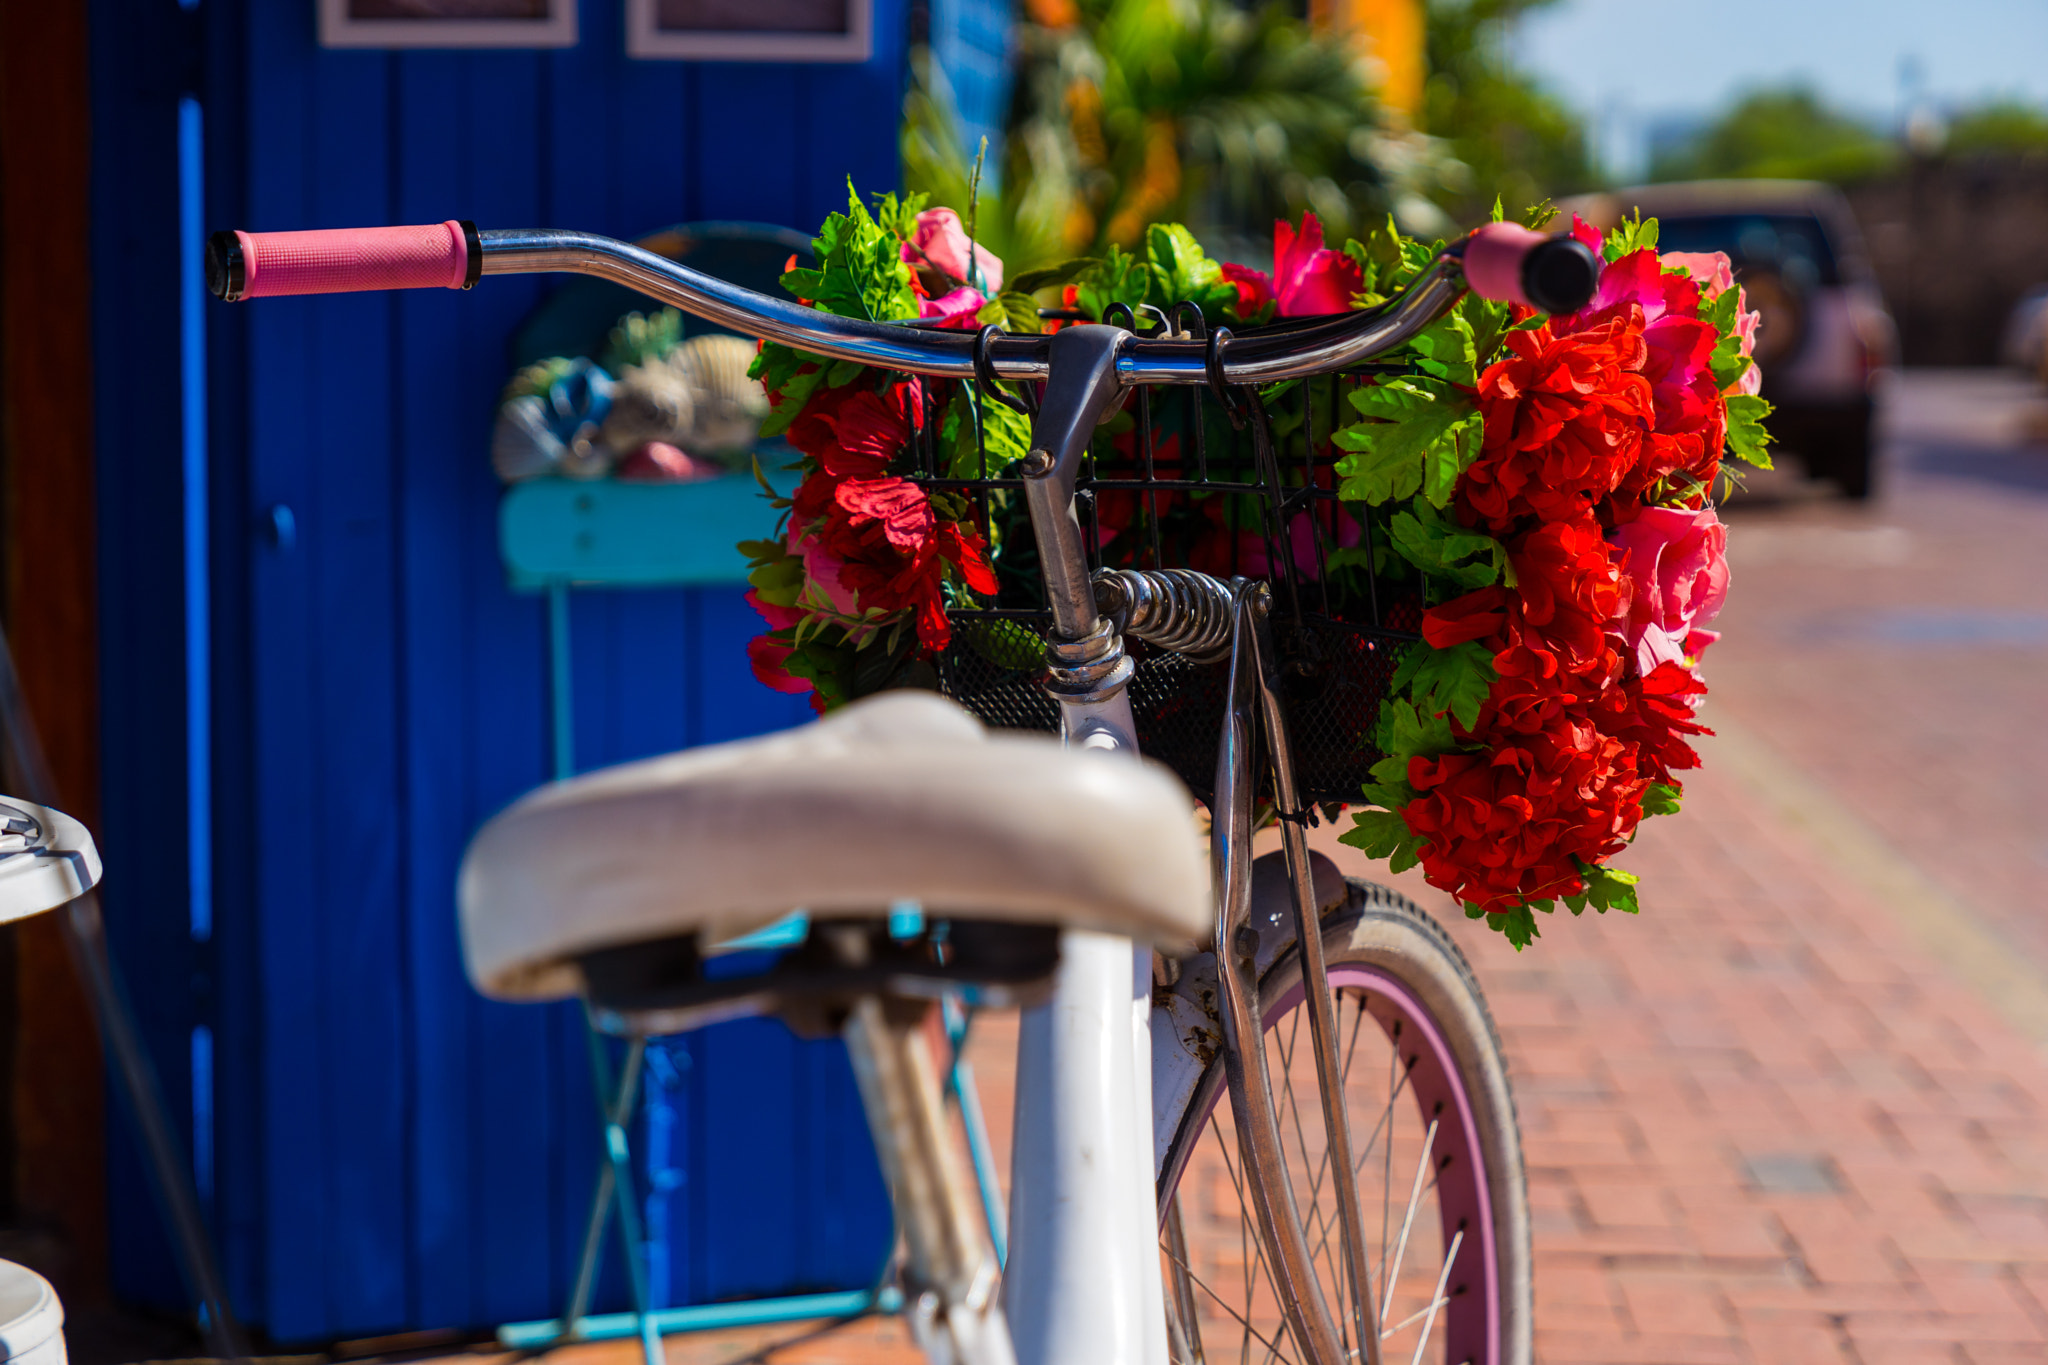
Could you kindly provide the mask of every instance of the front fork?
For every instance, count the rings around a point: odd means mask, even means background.
[[[1071,930],[1063,934],[1061,964],[1048,1002],[1025,1011],[1020,1022],[1009,1251],[1003,1299],[1020,1365],[1167,1365],[1164,1306],[1157,1248],[1151,1136],[1151,951],[1121,937]],[[1051,374],[1021,472],[1054,619],[1047,659],[1065,741],[1077,750],[1135,756],[1138,749],[1126,685],[1133,669],[1117,632],[1096,610],[1082,533],[1073,508],[1075,475],[1093,429],[1121,400],[1115,355],[1129,334],[1112,327],[1065,328],[1051,339]]]
[[[1021,1019],[1011,1211],[1012,1240],[1003,1294],[1020,1365],[1060,1365],[1077,1360],[1162,1365],[1168,1360],[1151,1141],[1151,951],[1117,937],[1068,931],[1051,999]],[[1262,585],[1241,580],[1229,585],[1231,706],[1220,741],[1212,843],[1218,899],[1217,942],[1225,1059],[1240,1145],[1267,1178],[1246,1182],[1285,1297],[1289,1323],[1305,1359],[1325,1365],[1346,1360],[1343,1336],[1320,1290],[1285,1166],[1263,1044],[1263,1020],[1252,962],[1233,950],[1239,931],[1248,927],[1256,730],[1263,723],[1291,879],[1330,1162],[1337,1171],[1353,1170],[1331,998],[1321,958],[1320,920]],[[1092,432],[1123,400],[1115,360],[1130,334],[1103,325],[1065,328],[1051,339],[1050,374],[1021,471],[1053,618],[1047,650],[1048,687],[1061,706],[1063,738],[1075,748],[1136,756],[1138,751],[1127,689],[1133,670],[1116,625],[1099,613],[1074,500],[1076,478]],[[1380,1351],[1355,1180],[1334,1181],[1358,1358],[1379,1365]]]

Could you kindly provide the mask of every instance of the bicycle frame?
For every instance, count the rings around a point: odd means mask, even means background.
[[[1237,339],[1221,327],[1204,337],[1152,336],[1087,323],[1044,336],[1011,336],[839,318],[716,280],[641,248],[590,234],[549,230],[490,231],[452,221],[436,227],[333,234],[372,254],[338,266],[316,254],[270,266],[256,290],[255,238],[217,233],[209,249],[209,286],[218,296],[475,283],[480,275],[555,272],[593,274],[738,330],[823,356],[991,385],[1007,379],[1044,382],[1021,475],[1054,624],[1045,658],[1066,744],[1113,760],[1139,751],[1126,686],[1134,672],[1116,625],[1098,612],[1073,498],[1089,437],[1135,384],[1263,384],[1343,369],[1411,338],[1455,304],[1471,275],[1498,276],[1495,298],[1532,255],[1535,233],[1454,242],[1396,298],[1374,309],[1271,326]],[[1171,1132],[1187,1109],[1197,1076],[1169,1063],[1154,1073],[1152,953],[1123,938],[1068,930],[1050,1001],[1025,1013],[1020,1033],[1006,1309],[1019,1365],[1168,1365],[1154,1155],[1146,1140],[1159,1121]],[[1217,887],[1216,958],[1228,1083],[1241,1144],[1283,1162],[1264,1054],[1257,976],[1270,944],[1251,922],[1251,833],[1257,727],[1263,727],[1282,827],[1326,1128],[1340,1170],[1351,1165],[1312,873],[1260,584],[1232,583],[1231,697],[1219,748],[1212,848]],[[1290,1190],[1261,1191],[1256,1213],[1286,1284],[1316,1285]],[[1338,1181],[1345,1272],[1368,1365],[1379,1365],[1356,1190]],[[1302,1353],[1317,1361],[1343,1360],[1341,1333],[1320,1293],[1303,1292],[1283,1306]],[[1153,1095],[1155,1074],[1169,1082],[1169,1093]],[[1278,907],[1259,907],[1277,925]]]

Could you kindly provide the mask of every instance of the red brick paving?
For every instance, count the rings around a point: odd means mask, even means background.
[[[1549,1365],[1919,1365],[2048,1361],[2048,1057],[1976,982],[1934,965],[1919,932],[1853,867],[1774,814],[1771,794],[1716,760],[1711,743],[1680,818],[1651,822],[1623,863],[1644,876],[1645,914],[1547,922],[1545,938],[1520,956],[1482,928],[1446,915],[1478,969],[1506,1042],[1517,1090],[1536,1222],[1538,1357]],[[1888,500],[1863,509],[1793,495],[1733,512],[1735,591],[1709,671],[1716,720],[1795,773],[1987,925],[2035,981],[2048,980],[2048,916],[2041,887],[2048,846],[2037,790],[2048,767],[2040,669],[2048,642],[1903,643],[1863,628],[1887,609],[2041,611],[2048,574],[2048,478],[2048,451],[2002,449],[1964,449],[1971,480],[1894,467]],[[893,1325],[867,1323],[771,1356],[776,1362],[910,1360]],[[1916,378],[1903,398],[1909,443],[1915,418],[1956,427],[1957,404],[1980,418],[2010,393]],[[992,1124],[1007,1132],[1007,1030],[991,1019],[975,1049]],[[739,1360],[792,1328],[670,1341],[674,1364]],[[555,1353],[618,1365],[628,1352],[617,1346]],[[1435,913],[1445,901],[1410,874],[1400,884]],[[1328,846],[1350,871],[1373,874],[1350,850]]]

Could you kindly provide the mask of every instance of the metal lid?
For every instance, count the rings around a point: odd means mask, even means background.
[[[81,824],[64,813],[17,798],[0,796],[0,922],[15,920],[60,906],[90,890],[101,879],[101,862],[91,836]]]
[[[0,1361],[21,1360],[61,1332],[64,1318],[61,1302],[51,1285],[39,1274],[15,1263],[0,1260]],[[22,803],[7,800],[5,804],[18,805]]]

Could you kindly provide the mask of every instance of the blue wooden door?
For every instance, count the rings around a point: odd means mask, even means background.
[[[902,61],[900,0],[877,0],[877,56],[859,67],[712,66],[627,61],[618,0],[582,0],[580,44],[562,52],[337,52],[316,47],[313,0],[103,0],[95,5],[96,428],[100,454],[108,915],[114,944],[194,1152],[239,1312],[281,1342],[550,1316],[565,1294],[598,1150],[580,1021],[572,1009],[499,1006],[474,996],[461,973],[451,902],[457,859],[477,823],[547,775],[544,625],[541,601],[507,591],[496,551],[487,437],[509,335],[546,283],[492,278],[467,295],[442,291],[199,305],[188,287],[193,224],[269,230],[472,218],[483,226],[573,226],[624,237],[679,220],[731,217],[811,226],[857,183],[892,186]],[[864,1283],[887,1247],[889,1220],[841,1049],[752,1022],[690,1039],[665,1090],[670,1302]],[[758,624],[735,590],[579,595],[576,620],[579,763],[587,766],[784,726],[808,713],[750,680],[742,647]],[[146,1192],[118,1138],[110,1186],[117,1283],[130,1296],[182,1303]]]

